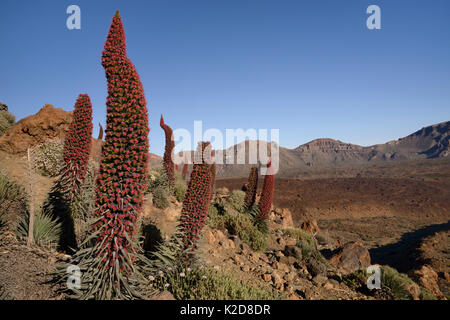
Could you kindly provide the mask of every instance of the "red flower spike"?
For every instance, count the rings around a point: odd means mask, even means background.
[[[165,134],[165,152],[163,158],[163,165],[166,173],[168,177],[170,183],[173,184],[175,180],[174,175],[174,164],[172,160],[172,154],[174,147],[174,142],[172,139],[173,131],[170,126],[164,123],[163,115],[161,115],[160,123],[160,127],[164,130]]]
[[[69,200],[72,201],[79,190],[81,184],[84,180],[87,171],[87,167],[91,150],[92,141],[91,139],[93,127],[92,122],[92,105],[89,96],[86,94],[80,94],[75,104],[71,123],[65,140],[63,153],[64,167],[61,173],[61,181],[63,181],[66,188],[67,188]]]
[[[147,176],[147,156],[149,148],[148,135],[149,131],[148,120],[148,113],[142,84],[134,66],[126,54],[125,34],[120,16],[116,14],[113,19],[107,38],[102,57],[102,62],[108,83],[107,114],[104,146],[102,150],[102,159],[99,172],[99,178],[96,182],[96,215],[105,217],[98,222],[94,229],[104,227],[105,231],[97,239],[98,244],[105,239],[99,254],[107,253],[107,265],[114,266],[119,260],[119,269],[126,273],[132,270],[123,264],[126,259],[117,258],[128,252],[134,252],[134,246],[127,240],[125,231],[132,240],[136,236],[135,228],[138,216],[142,209],[143,197]],[[122,251],[116,246],[116,242],[122,246]]]
[[[264,180],[262,192],[261,197],[259,203],[259,216],[261,220],[266,220],[271,209],[273,198],[274,187],[275,177],[273,173],[273,169],[271,168],[272,164],[270,159],[267,165],[267,171]]]

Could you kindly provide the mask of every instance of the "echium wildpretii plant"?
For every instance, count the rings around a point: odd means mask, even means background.
[[[271,209],[273,199],[274,185],[275,178],[274,171],[271,160],[268,161],[267,167],[266,174],[264,178],[263,188],[259,202],[259,219],[264,222],[268,217],[268,215]]]
[[[201,142],[196,152],[197,158],[193,165],[193,168],[183,204],[180,219],[179,229],[182,234],[182,240],[185,252],[192,252],[186,257],[184,257],[186,263],[193,259],[192,255],[196,249],[196,243],[200,237],[201,231],[206,221],[208,214],[209,206],[211,198],[211,166],[208,162],[206,157],[210,149],[210,142]]]
[[[92,139],[91,139],[93,127],[92,120],[92,105],[88,94],[80,94],[75,104],[71,123],[65,139],[64,145],[63,156],[64,166],[61,172],[61,184],[65,190],[68,201],[73,201],[79,191],[80,187],[84,181],[88,167],[89,156],[91,151]]]
[[[172,138],[173,132],[173,131],[170,126],[164,123],[164,120],[162,114],[161,116],[160,123],[160,127],[164,130],[165,134],[165,152],[163,158],[163,163],[164,169],[166,173],[170,184],[173,185],[175,180],[174,175],[174,164],[172,158],[172,154],[174,147],[174,142]]]
[[[122,22],[118,11],[113,19],[105,45],[102,58],[102,64],[105,69],[108,86],[106,134],[102,152],[102,159],[96,183],[96,206],[95,215],[97,219],[93,226],[93,231],[82,250],[75,255],[73,264],[77,264],[82,273],[81,290],[74,290],[79,299],[122,299],[143,298],[137,288],[144,278],[140,268],[143,257],[139,253],[137,242],[137,221],[143,205],[143,197],[146,186],[149,144],[148,139],[149,130],[146,103],[142,84],[133,64],[126,55],[125,37]]]
[[[254,205],[256,197],[258,181],[258,167],[254,165],[251,169],[246,187],[246,192],[245,196],[244,201],[246,208],[250,208]]]

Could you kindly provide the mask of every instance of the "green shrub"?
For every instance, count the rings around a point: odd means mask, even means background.
[[[150,284],[157,289],[170,291],[176,299],[183,300],[267,300],[279,298],[266,289],[257,288],[245,283],[238,281],[229,274],[220,272],[211,268],[201,266],[170,268],[157,272],[152,276],[150,276]]]
[[[62,141],[58,139],[59,140],[51,140],[44,143],[33,148],[31,156],[34,164],[34,168],[43,176],[54,177],[60,174],[61,170],[64,166],[63,155],[63,151],[64,145]]]
[[[207,223],[211,228],[222,229],[226,229],[231,234],[238,235],[240,239],[250,246],[253,250],[262,251],[267,247],[267,243],[268,237],[266,233],[261,232],[253,222],[252,218],[248,215],[242,214],[235,214],[224,211],[222,214],[215,205],[209,207],[210,209]]]
[[[176,181],[174,187],[174,195],[178,202],[183,202],[184,198],[186,193],[187,187],[185,182]]]
[[[285,229],[281,229],[281,230],[285,236],[286,235],[291,237],[295,239],[299,243],[305,243],[310,247],[316,249],[317,247],[316,242],[313,236],[309,233],[297,228],[287,228]]]
[[[90,228],[91,220],[94,219],[95,201],[95,168],[93,164],[89,162],[87,172],[84,180],[80,187],[78,192],[76,196],[70,204],[70,208],[71,216],[74,221],[74,226],[75,232],[77,239],[77,243],[80,244],[87,238]]]
[[[401,274],[396,270],[388,266],[382,266],[381,271],[382,269],[382,274],[381,285],[389,288],[395,300],[409,300],[413,298],[411,294],[407,289],[407,286],[416,284],[405,274]]]
[[[154,174],[155,175],[150,175],[150,176],[148,180],[148,191],[149,193],[153,193],[157,188],[161,188],[165,189],[168,193],[172,193],[172,189],[171,184],[166,173],[163,168],[158,168]]]
[[[8,129],[14,125],[15,121],[15,116],[6,110],[0,110],[0,136],[4,134]]]
[[[152,196],[153,194],[153,203],[157,208],[162,209],[168,208],[170,205],[168,198],[168,194],[167,189],[166,189],[162,186],[158,186],[157,188],[153,189]]]
[[[327,261],[322,255],[317,248],[316,242],[314,238],[311,234],[304,231],[300,229],[294,228],[289,228],[285,229],[280,229],[284,235],[287,235],[297,240],[297,246],[301,248],[303,258],[307,258],[311,257],[321,262],[326,265],[328,265]]]
[[[312,247],[308,242],[298,242],[297,245],[302,251],[302,257],[305,258],[313,258],[318,261],[327,266],[329,265],[328,261],[322,255],[316,247]]]
[[[367,280],[369,275],[368,275],[366,271],[367,270],[361,269],[351,273],[343,276],[342,279],[343,283],[354,290],[360,288],[364,286],[366,286]]]
[[[24,188],[15,182],[8,178],[8,176],[0,172],[0,228],[5,227],[8,220],[8,216],[13,214],[17,214],[17,211],[24,213],[26,212],[27,203],[26,202],[26,194]]]
[[[39,211],[35,213],[34,218],[33,237],[35,245],[36,244],[43,247],[55,248],[58,244],[62,233],[62,224],[58,221],[54,220],[50,215]],[[20,221],[16,231],[16,234],[19,239],[26,241],[28,236],[29,218],[29,213],[20,220]]]
[[[423,300],[438,300],[438,298],[432,294],[429,290],[423,287],[419,288],[421,289],[420,299]]]
[[[231,195],[228,199],[228,202],[231,207],[237,211],[242,213],[245,209],[245,201],[244,203],[245,197],[245,192],[244,192],[240,190],[235,190],[233,191],[232,191]]]

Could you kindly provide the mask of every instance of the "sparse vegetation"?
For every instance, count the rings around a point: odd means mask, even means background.
[[[165,209],[169,207],[170,205],[168,198],[169,195],[167,189],[162,186],[159,186],[154,189],[152,193],[153,197],[153,203],[155,207],[161,209]]]
[[[187,188],[186,184],[184,181],[176,180],[174,188],[174,194],[178,202],[183,202],[184,200]]]
[[[423,287],[418,286],[416,283],[405,274],[400,273],[392,267],[384,265],[386,266],[381,266],[381,288],[386,290],[386,288],[394,300],[409,300],[413,299],[411,292],[407,289],[416,286],[420,289],[420,294],[419,298],[422,300],[438,300],[430,291]],[[369,274],[363,269],[361,269],[342,277],[343,283],[354,290],[359,290],[363,289],[366,290],[367,281]]]
[[[284,229],[280,229],[282,233],[293,238],[297,240],[298,243],[305,243],[310,247],[316,249],[317,247],[316,242],[314,238],[310,233],[306,232],[301,229],[297,228],[288,228]]]
[[[26,193],[24,188],[4,174],[0,172],[0,229],[6,226],[8,221],[8,213],[16,210],[20,213],[25,213],[27,206],[27,198]]]
[[[2,136],[8,129],[14,125],[15,121],[15,116],[12,114],[7,110],[0,110],[0,136]]]
[[[63,155],[64,143],[59,139],[53,139],[45,142],[33,148],[31,152],[31,156],[33,163],[34,169],[42,175],[50,177],[55,177],[59,175],[64,165]]]
[[[216,205],[212,205],[209,211],[209,215],[207,221],[208,225],[213,228],[226,230],[233,235],[238,235],[240,239],[250,246],[254,251],[263,251],[267,246],[267,234],[263,233],[253,222],[252,218],[248,215],[242,214],[231,213],[227,211],[220,213]]]
[[[240,282],[235,279],[228,273],[219,271],[209,267],[204,267],[201,265],[187,268],[171,268],[161,271],[150,278],[153,285],[160,290],[168,290],[173,294],[176,299],[187,300],[271,300],[279,298],[267,289],[257,288],[245,283]]]
[[[381,285],[389,288],[395,300],[409,300],[413,298],[411,294],[407,289],[407,286],[416,285],[413,280],[410,279],[406,274],[402,274],[393,268],[386,266],[381,267],[382,273],[382,278]]]
[[[246,209],[244,200],[245,198],[245,194],[243,191],[239,190],[233,190],[230,197],[228,198],[228,202],[231,207],[237,211],[242,213]]]

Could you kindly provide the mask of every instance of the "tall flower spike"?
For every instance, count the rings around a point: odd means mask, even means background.
[[[183,204],[180,219],[180,229],[183,235],[184,250],[191,252],[194,252],[196,248],[196,243],[200,236],[201,231],[206,221],[208,214],[209,206],[211,198],[211,172],[210,165],[205,162],[203,156],[205,149],[209,146],[209,142],[201,142],[196,153],[201,152],[201,157],[199,163],[194,163],[190,179]],[[190,255],[186,257],[188,263],[192,256]]]
[[[164,130],[165,134],[165,152],[163,158],[163,165],[166,173],[168,177],[170,183],[173,184],[175,180],[174,175],[174,164],[172,160],[172,154],[174,147],[174,142],[172,139],[173,132],[171,128],[166,123],[165,125],[163,117],[161,114],[160,125],[163,130]]]
[[[80,94],[75,104],[72,120],[65,140],[63,153],[64,167],[61,174],[61,182],[65,189],[69,201],[73,201],[76,196],[85,177],[87,170],[87,166],[91,149],[92,141],[91,137],[93,128],[92,119],[92,105],[89,96],[86,94]]]
[[[135,260],[142,257],[138,254],[137,237],[137,220],[142,208],[147,177],[148,154],[149,148],[148,135],[149,131],[147,110],[143,87],[135,67],[126,55],[125,36],[120,15],[116,13],[113,18],[102,56],[102,62],[108,83],[107,111],[105,139],[102,151],[102,159],[96,183],[96,209],[95,214],[98,219],[92,228],[97,240],[95,246],[89,249],[88,254],[80,253],[78,264],[83,272],[83,282],[86,288],[81,293],[80,298],[113,299],[128,299],[141,297],[135,289],[138,279],[143,279]]]
[[[273,198],[274,186],[275,178],[274,174],[271,160],[268,161],[267,167],[267,171],[264,180],[262,192],[261,197],[259,203],[259,218],[262,220],[266,220],[271,209]]]
[[[251,169],[248,180],[245,197],[244,199],[245,207],[250,208],[254,205],[256,197],[258,181],[258,167],[254,165]]]

